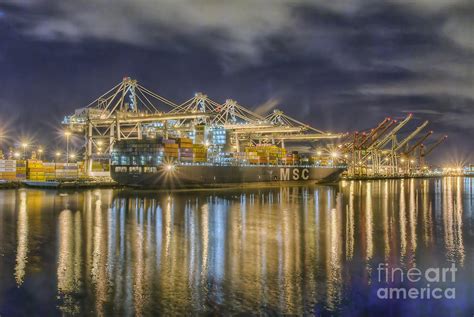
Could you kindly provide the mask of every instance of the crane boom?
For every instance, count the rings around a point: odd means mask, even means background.
[[[358,146],[361,147],[368,141],[376,136],[379,131],[384,128],[385,125],[391,121],[391,119],[389,118],[385,118],[376,128],[372,129],[370,133],[366,135],[366,136],[361,142]]]
[[[396,120],[391,120],[393,121],[390,121],[376,137],[370,142],[369,143],[367,147],[370,148],[380,137],[384,135],[386,131],[396,123]]]
[[[428,155],[438,146],[447,139],[448,136],[446,135],[442,137],[437,141],[427,150],[421,155],[425,157]]]
[[[430,122],[426,121],[424,123],[417,128],[408,136],[394,148],[395,153],[396,152],[398,151],[404,146],[412,139],[424,128],[428,125],[428,123]]]
[[[433,131],[430,131],[427,133],[411,147],[403,154],[408,155],[411,153],[417,148],[432,134],[433,134]]]
[[[391,137],[395,134],[401,129],[410,121],[413,116],[414,115],[410,114],[394,128],[380,141],[375,143],[368,148],[370,149],[368,150],[379,149],[383,147],[390,141]]]

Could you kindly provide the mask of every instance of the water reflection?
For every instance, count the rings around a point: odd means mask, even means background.
[[[394,266],[410,267],[429,263],[438,254],[437,262],[454,262],[463,268],[472,258],[467,256],[466,240],[472,243],[472,232],[466,230],[463,219],[471,216],[471,199],[465,200],[465,194],[473,189],[460,178],[446,178],[442,180],[414,180],[361,182],[355,181],[343,182],[337,187],[285,187],[274,189],[247,189],[239,192],[225,191],[208,192],[142,193],[115,192],[111,190],[87,191],[61,196],[53,191],[40,195],[32,191],[20,191],[10,199],[18,199],[16,217],[6,213],[0,214],[1,229],[16,227],[15,264],[11,271],[17,287],[26,287],[23,281],[36,278],[27,267],[31,244],[38,238],[46,240],[54,252],[36,255],[45,266],[36,270],[48,272],[48,266],[53,267],[57,277],[57,308],[63,313],[115,315],[184,314],[188,312],[253,313],[258,312],[296,314],[344,311],[347,307],[347,298],[355,288],[369,293],[377,263],[385,261]],[[1,268],[8,267],[8,263],[0,259]],[[360,273],[358,278],[353,276],[354,271]],[[16,225],[8,224],[16,218]],[[54,233],[45,236],[47,230]]]
[[[29,230],[27,209],[26,192],[22,190],[19,193],[19,208],[18,212],[17,235],[17,247],[16,258],[15,275],[15,279],[19,287],[23,283],[25,274],[25,270],[28,259],[27,257],[28,253],[28,238]]]

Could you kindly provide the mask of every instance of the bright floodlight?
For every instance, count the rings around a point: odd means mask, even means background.
[[[55,154],[58,158],[61,154],[60,152],[56,152]]]
[[[75,154],[71,154],[70,157],[71,158],[73,159],[77,156]]]
[[[165,166],[167,171],[172,171],[174,169],[174,165],[172,164],[168,164]]]
[[[19,158],[20,157],[20,153],[16,152],[15,151],[14,156],[15,158]]]
[[[71,132],[70,131],[66,131],[65,130],[64,135],[67,137],[71,136]]]
[[[22,147],[26,148],[28,145],[27,143],[22,143]]]
[[[333,158],[337,158],[339,155],[339,153],[337,152],[332,152],[331,155]]]

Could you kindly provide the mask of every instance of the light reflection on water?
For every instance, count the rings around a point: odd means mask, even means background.
[[[360,314],[407,311],[412,314],[432,312],[450,312],[452,308],[473,310],[472,302],[465,297],[473,292],[473,254],[472,179],[445,178],[437,180],[342,181],[338,186],[320,186],[164,193],[97,190],[60,195],[55,191],[25,190],[0,192],[0,315],[38,313],[47,315],[66,314],[129,315],[182,314],[188,312],[317,314],[321,313]],[[455,285],[465,292],[453,303],[438,301],[425,305],[407,302],[382,302],[373,296],[377,278],[376,269],[379,262],[386,262],[395,267],[418,267],[441,266],[453,262],[459,267],[459,282]]]

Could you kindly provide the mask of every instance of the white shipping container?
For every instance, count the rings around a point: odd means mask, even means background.
[[[0,172],[16,172],[16,168],[8,167],[0,167]]]
[[[0,160],[0,165],[16,165],[16,161],[14,160]]]

